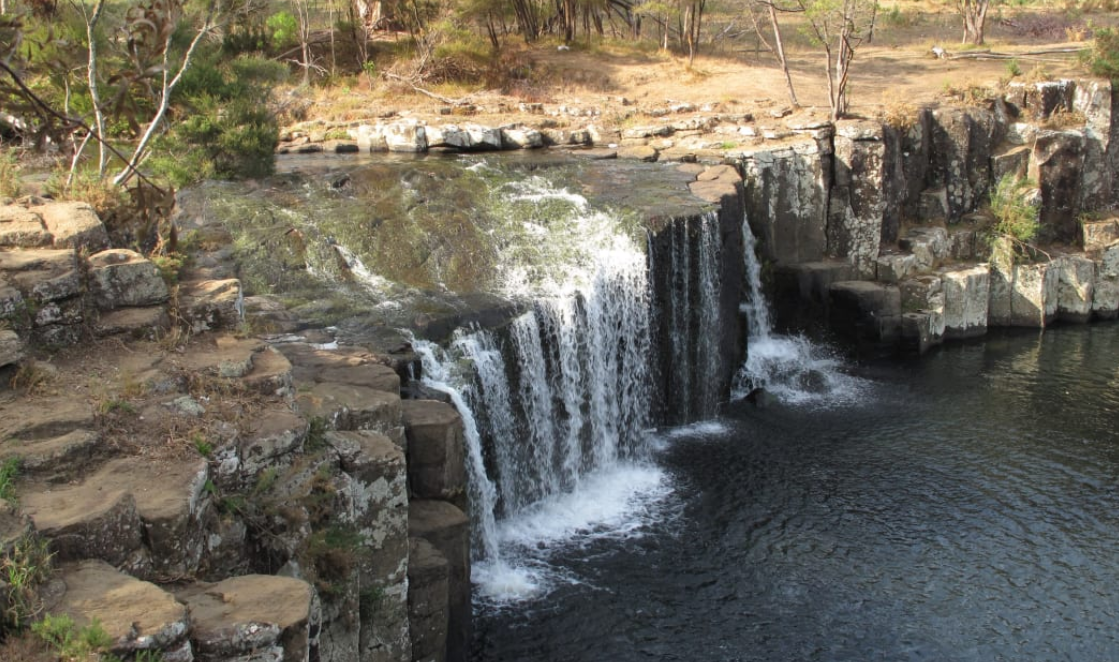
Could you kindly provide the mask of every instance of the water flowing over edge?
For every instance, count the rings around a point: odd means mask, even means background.
[[[756,254],[756,240],[745,215],[742,222],[746,284],[746,297],[740,308],[747,318],[747,358],[733,379],[732,396],[737,399],[751,396],[771,397],[788,404],[807,404],[817,406],[837,406],[857,401],[866,385],[865,381],[845,373],[843,362],[830,347],[813,342],[804,336],[776,334],[762,286],[761,265]]]

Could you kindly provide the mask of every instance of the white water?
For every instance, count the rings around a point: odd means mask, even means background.
[[[537,219],[540,233],[564,235],[540,250],[550,250],[548,268],[506,272],[504,281],[509,295],[533,300],[532,307],[501,332],[461,329],[446,350],[418,340],[414,346],[423,359],[424,383],[449,395],[464,417],[475,554],[472,577],[480,597],[496,604],[536,597],[566,578],[546,562],[547,549],[570,541],[634,535],[649,519],[645,516],[669,490],[664,474],[647,463],[649,444],[644,432],[649,426],[652,396],[651,357],[651,310],[645,242],[637,243],[622,230],[618,218],[588,210],[584,199],[564,191],[551,191],[530,179],[517,199],[523,203],[558,202],[569,215]]]
[[[744,397],[757,387],[763,389],[767,396],[788,403],[840,404],[856,400],[864,384],[862,380],[842,372],[843,362],[833,354],[829,348],[814,343],[802,336],[789,336],[774,333],[768,305],[762,290],[760,265],[756,255],[756,241],[745,217],[742,226],[747,294],[747,299],[742,305],[742,311],[747,315],[747,359],[735,376],[732,395],[736,398]]]

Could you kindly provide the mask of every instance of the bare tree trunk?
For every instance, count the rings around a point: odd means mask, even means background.
[[[92,13],[87,15],[84,4],[80,6],[86,26],[88,46],[87,81],[94,118],[94,128],[99,138],[105,138],[105,121],[100,96],[97,71],[98,67],[98,57],[96,37],[95,32],[104,7],[104,0],[99,0]],[[103,178],[108,161],[108,153],[104,142],[99,140],[98,178]],[[81,148],[75,156],[71,169],[71,177],[78,163],[78,157],[88,142],[88,138],[82,142]]]
[[[797,99],[783,44],[782,34],[780,28],[775,7],[772,3],[767,3],[769,16],[774,36],[776,51],[785,79],[791,103],[795,107],[799,107],[799,103]]]

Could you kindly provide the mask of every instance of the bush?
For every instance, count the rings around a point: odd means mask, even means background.
[[[1030,198],[1030,191],[1035,188],[1034,183],[1024,178],[1017,178],[1011,175],[1006,175],[999,180],[990,195],[989,210],[995,221],[992,227],[992,235],[994,252],[992,259],[1011,263],[1021,258],[1028,257],[1033,248],[1032,243],[1039,231],[1039,210]]]
[[[274,154],[278,141],[278,125],[275,116],[266,106],[270,87],[286,78],[288,71],[282,64],[245,55],[227,63],[212,61],[200,62],[189,70],[178,90],[179,103],[193,112],[159,139],[149,163],[152,169],[179,188],[208,177],[233,178],[255,178],[270,175],[274,168]]]
[[[296,17],[287,11],[281,11],[267,18],[266,24],[272,47],[278,50],[292,46],[297,42],[299,27]]]
[[[1119,29],[1101,28],[1095,32],[1091,48],[1082,54],[1082,59],[1088,66],[1093,75],[1109,78],[1113,81],[1119,81]]]

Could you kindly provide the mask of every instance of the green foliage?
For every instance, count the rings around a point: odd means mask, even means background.
[[[1032,247],[1031,243],[1039,232],[1039,209],[1029,200],[1029,192],[1036,186],[1027,179],[1006,175],[999,180],[990,194],[989,210],[995,221],[992,227],[992,260],[1005,264],[1010,264],[1028,256]]]
[[[304,445],[305,450],[309,452],[314,452],[324,449],[327,445],[325,436],[330,428],[328,423],[324,418],[316,416],[309,419],[309,430]]]
[[[49,578],[51,570],[51,557],[47,541],[27,533],[17,540],[8,555],[0,560],[0,584],[6,592],[5,609],[0,618],[0,633],[22,629],[38,614],[41,602],[38,593],[38,587]]]
[[[1093,75],[1109,78],[1113,81],[1119,81],[1119,29],[1107,28],[1102,28],[1095,31],[1091,47],[1081,54],[1082,59],[1088,66]]]
[[[289,47],[295,44],[298,38],[299,26],[297,18],[288,11],[281,11],[269,16],[266,23],[271,44],[275,49],[281,49]]]
[[[282,64],[254,57],[243,56],[226,63],[220,62],[215,58],[199,63],[188,71],[176,93],[178,102],[192,112],[157,141],[155,153],[150,161],[151,168],[179,188],[208,177],[230,178],[254,178],[270,175],[274,169],[274,154],[278,141],[278,127],[274,114],[267,109],[266,100],[270,87],[286,78],[288,71]]]
[[[96,618],[90,625],[79,628],[70,616],[46,614],[42,620],[32,625],[32,631],[42,639],[65,660],[86,660],[107,651],[114,642]]]
[[[204,435],[196,434],[192,437],[192,441],[195,448],[203,457],[208,458],[212,455],[214,448],[212,443],[205,439]]]
[[[20,179],[20,167],[19,160],[14,150],[6,149],[0,152],[0,197],[18,197],[22,192],[22,187]]]
[[[11,503],[16,502],[17,498],[15,491],[15,481],[19,474],[21,461],[19,457],[9,457],[0,464],[0,498]]]
[[[1010,78],[1013,78],[1022,75],[1022,71],[1018,62],[1017,59],[1012,59],[1007,62],[1006,67],[1007,73]]]

